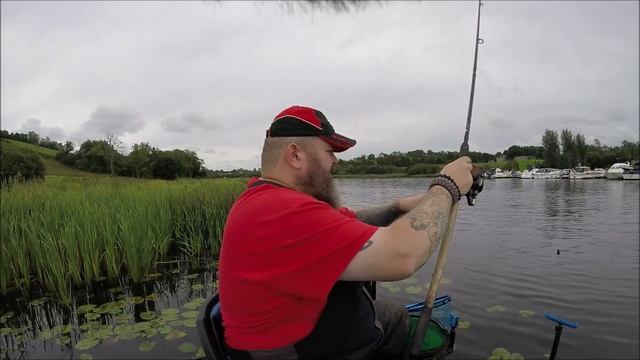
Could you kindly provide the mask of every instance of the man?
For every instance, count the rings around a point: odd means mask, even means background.
[[[472,183],[470,158],[462,157],[444,167],[425,193],[401,199],[391,205],[355,212],[340,206],[331,174],[337,162],[334,152],[343,152],[356,144],[355,140],[337,134],[322,112],[308,107],[292,106],[276,116],[266,134],[262,155],[261,179],[254,178],[232,207],[225,226],[220,261],[220,302],[226,341],[233,359],[328,359],[401,358],[408,345],[408,316],[402,306],[372,299],[363,286],[363,281],[394,281],[409,277],[423,265],[438,246],[446,230],[452,205],[468,192]]]

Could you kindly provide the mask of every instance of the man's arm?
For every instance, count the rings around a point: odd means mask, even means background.
[[[381,227],[390,225],[390,224],[401,216],[412,210],[420,201],[424,195],[422,194],[403,198],[391,204],[373,207],[356,211],[357,218],[368,224]]]
[[[341,276],[340,280],[363,281],[372,280],[389,281],[398,280],[408,277],[416,271],[423,265],[438,246],[444,236],[449,221],[451,209],[453,202],[452,196],[447,189],[442,186],[435,186],[430,188],[413,209],[386,227],[380,227],[365,244],[360,252],[354,257]],[[471,160],[467,157],[463,157],[445,166],[442,172],[453,178],[462,194],[469,191],[472,182],[471,173]]]

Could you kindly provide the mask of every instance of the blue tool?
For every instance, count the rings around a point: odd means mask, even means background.
[[[550,360],[555,360],[563,327],[563,325],[571,328],[576,329],[579,323],[561,318],[560,317],[548,312],[545,312],[544,316],[549,320],[556,322],[555,331],[555,335],[550,356]]]

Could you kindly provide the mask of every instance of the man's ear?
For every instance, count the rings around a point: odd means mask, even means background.
[[[304,151],[303,147],[296,143],[289,143],[286,148],[285,153],[285,160],[288,165],[297,170],[302,169],[304,160],[306,156],[305,149]]]

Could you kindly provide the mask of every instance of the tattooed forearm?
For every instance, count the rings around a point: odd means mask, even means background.
[[[437,245],[441,240],[447,227],[450,207],[451,203],[451,196],[445,191],[434,191],[429,193],[419,205],[406,215],[408,219],[412,229],[416,231],[426,231],[429,239],[432,243]]]
[[[375,207],[370,208],[357,211],[356,214],[361,221],[371,225],[378,226],[387,226],[397,219],[400,216],[404,214],[396,205],[392,204],[393,205],[387,205]]]

